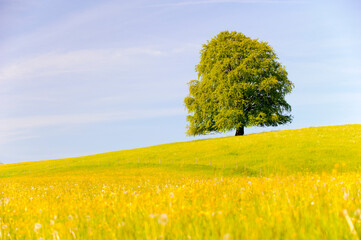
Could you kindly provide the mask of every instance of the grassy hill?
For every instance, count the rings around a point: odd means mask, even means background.
[[[219,138],[186,142],[173,143],[143,148],[105,153],[81,157],[42,161],[0,165],[0,177],[6,177],[26,175],[73,174],[79,174],[84,172],[113,174],[136,174],[137,169],[142,169],[142,174],[147,169],[150,174],[159,174],[163,172],[178,172],[192,174],[230,175],[251,176],[284,175],[309,172],[319,173],[324,172],[329,172],[336,168],[342,172],[359,171],[361,167],[361,124],[347,125],[318,127],[253,134],[244,136]]]
[[[360,239],[361,235],[361,125],[345,125],[291,130],[179,143],[65,159],[0,165],[0,239],[6,239],[218,239],[352,239]]]

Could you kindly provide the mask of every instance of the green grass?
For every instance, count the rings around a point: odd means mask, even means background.
[[[0,171],[0,239],[189,239],[316,239],[360,239],[361,235],[361,125],[345,125],[270,132],[241,136],[168,144],[144,148],[106,153],[82,157],[2,165]]]
[[[331,172],[338,164],[340,172],[352,172],[361,170],[361,124],[347,125],[318,127],[253,134],[242,136],[211,139],[166,144],[143,148],[105,153],[88,156],[72,158],[0,165],[0,177],[7,177],[27,175],[35,175],[39,176],[52,174],[69,175],[88,173],[98,174],[111,171],[115,174],[136,174],[137,169],[146,170],[153,174],[164,171],[185,174],[195,174],[232,176],[236,175],[246,176],[290,175],[291,174],[308,172],[312,173]]]

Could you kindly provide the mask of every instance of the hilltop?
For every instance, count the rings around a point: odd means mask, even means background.
[[[71,174],[83,172],[125,174],[138,169],[148,169],[150,174],[158,174],[165,171],[170,172],[195,173],[229,175],[257,176],[294,174],[300,172],[329,172],[336,169],[340,172],[358,171],[361,167],[361,124],[345,125],[321,127],[313,127],[300,129],[277,131],[233,137],[227,137],[166,144],[136,149],[111,152],[81,157],[42,161],[0,165],[0,177],[28,175]]]

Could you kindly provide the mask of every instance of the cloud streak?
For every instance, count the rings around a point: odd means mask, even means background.
[[[131,62],[135,58],[141,59],[141,57],[149,56],[156,57],[166,55],[166,52],[150,48],[130,48],[126,49],[106,49],[84,50],[73,51],[65,53],[61,53],[53,52],[34,57],[17,60],[15,63],[10,64],[0,67],[0,82],[27,78],[48,76],[61,74],[62,73],[76,72],[93,71],[102,67],[123,64]]]
[[[12,63],[0,66],[0,83],[2,82],[21,79],[27,79],[37,77],[52,76],[65,73],[86,72],[91,72],[110,67],[118,68],[122,66],[139,65],[148,60],[152,62],[156,59],[161,57],[165,57],[176,54],[180,54],[187,51],[195,51],[200,47],[196,44],[184,44],[173,49],[159,49],[152,47],[116,48],[106,49],[91,49],[63,52],[51,52],[41,55],[18,59]]]
[[[205,0],[203,1],[181,1],[177,2],[165,3],[152,5],[150,6],[154,7],[179,6],[204,5],[207,4],[223,4],[227,3],[242,4],[279,4],[304,3],[304,1],[290,0]]]
[[[162,108],[160,109],[154,109],[132,110],[124,111],[120,112],[100,113],[67,114],[65,115],[48,115],[24,117],[15,117],[0,120],[0,144],[26,138],[31,138],[30,132],[38,128],[41,128],[57,126],[70,126],[82,124],[92,124],[104,122],[120,121],[140,119],[146,119],[184,115],[186,111],[182,108]]]

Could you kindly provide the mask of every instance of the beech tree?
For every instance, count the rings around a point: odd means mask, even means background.
[[[217,132],[224,132],[236,129],[236,135],[244,135],[244,127],[257,126],[278,126],[292,121],[292,116],[288,114],[291,110],[291,106],[285,101],[285,95],[292,91],[294,84],[288,78],[286,69],[278,62],[278,58],[271,46],[266,42],[250,38],[241,33],[235,32],[223,31],[202,46],[200,53],[200,63],[194,68],[198,74],[198,79],[189,82],[189,94],[184,100],[188,113],[187,135],[191,136]]]

